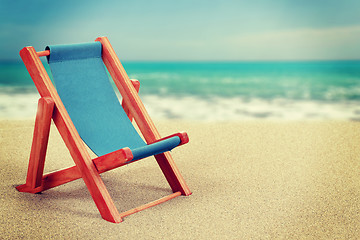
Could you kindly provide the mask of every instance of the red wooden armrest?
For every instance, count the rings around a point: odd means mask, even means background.
[[[115,168],[122,166],[126,164],[133,159],[133,155],[130,149],[131,148],[126,147],[122,149],[120,149],[115,151],[99,157],[92,160],[97,169],[99,173],[102,173]]]

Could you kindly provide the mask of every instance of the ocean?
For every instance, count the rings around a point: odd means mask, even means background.
[[[141,84],[140,95],[150,115],[155,119],[181,119],[195,121],[236,121],[258,119],[281,120],[345,120],[360,121],[360,61],[299,61],[277,62],[122,62],[130,78],[138,79]],[[35,117],[37,102],[39,96],[31,79],[23,63],[14,61],[1,61],[0,66],[0,119],[30,119]]]

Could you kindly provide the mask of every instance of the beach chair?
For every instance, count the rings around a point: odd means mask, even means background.
[[[82,178],[86,185],[101,215],[105,220],[116,223],[121,222],[124,217],[182,195],[189,196],[191,193],[168,151],[189,141],[186,132],[176,133],[167,137],[161,138],[138,95],[139,82],[135,80],[130,80],[106,37],[100,37],[91,43],[50,46],[44,51],[38,52],[32,47],[25,47],[20,52],[21,57],[36,86],[41,98],[39,99],[28,169],[26,183],[17,187],[20,192],[38,193],[57,186]],[[115,206],[100,176],[104,172],[142,159],[149,156],[154,156],[171,188],[173,193],[148,204],[120,213]],[[75,163],[72,167],[43,175],[46,151],[48,142],[51,118],[57,128]],[[53,76],[54,86],[39,57],[46,56]],[[120,104],[105,68],[104,63],[122,97],[122,104]],[[133,118],[144,138],[141,137],[132,124]],[[85,144],[96,154],[96,158],[92,159]]]

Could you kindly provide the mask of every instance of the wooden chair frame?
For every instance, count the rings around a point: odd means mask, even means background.
[[[154,156],[170,186],[174,193],[155,201],[122,213],[118,212],[99,174],[109,170],[129,163],[132,158],[132,154],[130,148],[123,148],[109,154],[92,159],[86,149],[85,145],[81,139],[66,110],[41,61],[39,57],[50,55],[49,51],[36,52],[33,47],[25,47],[20,51],[20,55],[30,74],[41,97],[39,101],[30,156],[26,183],[17,187],[20,192],[38,193],[80,178],[83,179],[101,215],[105,220],[115,223],[121,222],[124,217],[182,195],[189,196],[191,192],[183,179],[169,152],[162,153]],[[95,40],[102,43],[102,59],[123,98],[123,107],[130,119],[134,119],[148,144],[156,142],[162,139],[138,95],[139,83],[135,81],[131,81],[106,37],[100,37]],[[51,119],[53,120],[75,163],[75,166],[44,175],[43,175],[46,152],[49,135]],[[179,136],[181,140],[181,145],[189,141],[186,133],[182,132],[166,137]]]

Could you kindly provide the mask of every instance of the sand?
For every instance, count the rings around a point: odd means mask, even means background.
[[[0,121],[0,239],[271,239],[358,239],[360,234],[360,122],[290,122],[250,121],[246,122],[210,123],[176,121],[172,122],[164,121],[157,122],[158,129],[163,136],[185,129],[190,135],[190,143],[173,150],[173,156],[193,194],[188,197],[179,197],[157,206],[124,218],[124,222],[117,224],[110,223],[102,219],[82,179],[46,191],[41,194],[20,193],[14,187],[25,181],[33,128],[33,121]],[[101,174],[119,211],[124,211],[172,193],[153,157]],[[52,127],[45,172],[73,165],[68,152],[54,126]]]

